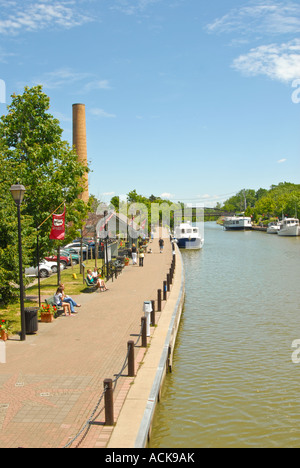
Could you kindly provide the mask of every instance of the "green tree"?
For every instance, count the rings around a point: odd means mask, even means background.
[[[223,205],[223,209],[229,211],[239,211],[241,206],[241,201],[243,197],[245,201],[246,199],[247,207],[245,214],[249,216],[253,214],[253,220],[258,222],[263,217],[266,219],[274,217],[282,218],[282,216],[293,217],[296,215],[299,217],[300,209],[300,185],[287,182],[282,182],[277,185],[272,185],[269,190],[261,188],[256,192],[252,190],[243,190],[234,196],[228,199]]]
[[[15,252],[17,244],[12,236],[7,236],[15,223],[16,212],[10,200],[9,187],[17,182],[22,183],[27,190],[22,208],[23,219],[22,224],[23,230],[25,266],[36,260],[36,229],[60,204],[66,203],[67,236],[73,237],[77,230],[81,228],[87,215],[88,208],[84,202],[78,198],[83,189],[82,184],[82,176],[88,169],[79,162],[76,153],[67,142],[62,140],[62,131],[58,121],[48,111],[50,107],[50,99],[42,90],[41,85],[30,88],[26,87],[22,95],[13,95],[11,103],[8,107],[8,114],[0,118],[0,137],[1,145],[0,149],[1,165],[0,189],[1,199],[0,209],[6,212],[0,227],[0,250],[5,251],[0,262],[0,268],[7,272],[7,279],[12,273],[16,281],[16,271],[14,262],[9,268],[3,257],[8,257],[9,252]],[[49,238],[51,223],[51,218],[40,228],[40,241],[41,257],[56,245]]]

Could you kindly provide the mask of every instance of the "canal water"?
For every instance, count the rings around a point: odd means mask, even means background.
[[[285,238],[260,232],[235,232],[225,231],[215,223],[205,223],[205,245],[201,251],[182,251],[186,278],[186,300],[173,363],[173,372],[166,377],[161,400],[156,410],[151,439],[150,448],[253,447],[300,447],[300,366],[291,356],[300,346],[292,347],[294,340],[300,340],[300,238]]]

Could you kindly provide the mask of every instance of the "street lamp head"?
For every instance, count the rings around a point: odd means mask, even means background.
[[[25,192],[25,188],[23,185],[17,184],[11,186],[10,191],[15,202],[17,206],[20,206],[22,203],[24,196]]]

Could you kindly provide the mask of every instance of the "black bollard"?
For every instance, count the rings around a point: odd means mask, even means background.
[[[135,371],[134,352],[134,341],[128,341],[128,376],[130,377],[134,377],[135,375]]]
[[[113,397],[113,384],[112,379],[105,379],[104,382],[105,396],[104,394],[105,410],[105,425],[108,426],[113,426],[114,424],[114,418]]]
[[[152,305],[151,320],[151,325],[154,326],[155,326],[155,301],[153,300],[151,301]]]
[[[162,310],[162,290],[160,289],[158,289],[158,312],[161,312]]]
[[[166,301],[167,299],[167,281],[164,281],[163,284],[163,300]]]
[[[144,316],[142,317],[141,318],[142,337],[142,342],[141,347],[146,348],[147,346],[147,327],[146,320],[147,320],[145,316]]]

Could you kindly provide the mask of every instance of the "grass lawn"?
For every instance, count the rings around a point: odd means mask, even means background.
[[[65,286],[66,293],[71,296],[79,295],[87,290],[86,286],[83,282],[83,276],[80,272],[80,268],[78,264],[72,268],[69,267],[61,272],[61,281]],[[0,305],[0,320],[4,319],[10,322],[10,330],[9,334],[16,334],[21,330],[20,313],[20,303],[16,302],[15,304],[11,304],[7,306]],[[55,294],[57,287],[57,274],[53,274],[50,278],[41,279],[41,298],[49,297]],[[26,288],[26,294],[24,306],[27,307],[38,307],[38,282],[36,278],[33,285]],[[95,260],[85,261],[85,276],[88,268],[93,269],[95,265]],[[98,268],[102,266],[104,260],[98,260]],[[72,276],[76,275],[76,279]]]

